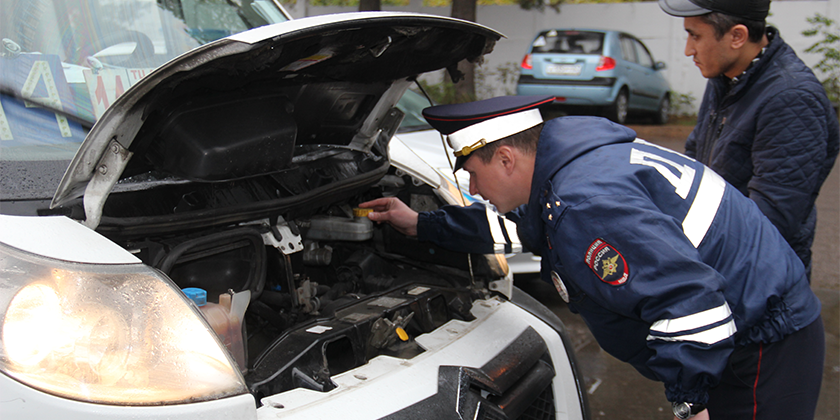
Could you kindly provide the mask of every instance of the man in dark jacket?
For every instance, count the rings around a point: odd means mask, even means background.
[[[765,26],[770,0],[658,0],[665,13],[684,18],[684,25],[688,35],[685,54],[691,56],[708,82],[698,115],[698,124],[686,141],[686,155],[708,165],[742,193],[753,200],[781,233],[806,266],[810,279],[811,251],[816,223],[815,201],[822,185],[833,166],[840,147],[840,132],[836,115],[822,86],[811,71],[782,39],[775,28]]]
[[[542,258],[542,278],[552,283],[573,311],[581,314],[602,348],[651,379],[662,381],[677,418],[746,419],[813,419],[820,388],[825,347],[819,301],[809,287],[803,264],[755,205],[707,167],[680,154],[637,139],[633,130],[596,117],[562,117],[543,123],[534,107],[554,98],[514,97],[427,108],[423,116],[447,137],[457,156],[456,165],[470,172],[470,193],[481,195],[516,222],[521,242]],[[509,237],[480,204],[464,207],[447,206],[435,211],[416,213],[394,197],[359,204],[374,210],[368,217],[377,222],[388,222],[399,231],[456,251],[490,253]]]

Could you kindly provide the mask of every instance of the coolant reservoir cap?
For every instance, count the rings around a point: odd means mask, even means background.
[[[207,301],[207,293],[204,289],[192,287],[182,289],[182,292],[199,307],[206,305]]]
[[[370,213],[374,210],[373,209],[367,208],[353,208],[353,213],[355,217],[365,217]]]

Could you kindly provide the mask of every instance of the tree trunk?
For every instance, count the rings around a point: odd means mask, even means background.
[[[366,11],[381,11],[381,0],[359,0],[359,12]]]
[[[455,91],[455,100],[458,102],[468,102],[476,99],[475,94],[475,87],[474,64],[464,60],[458,64],[458,68],[464,75],[463,79],[454,85]],[[476,20],[477,0],[453,0],[451,12],[452,17],[475,22]],[[451,81],[447,72],[446,78]]]

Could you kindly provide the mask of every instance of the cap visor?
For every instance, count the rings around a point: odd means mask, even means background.
[[[680,17],[689,17],[702,15],[713,12],[711,10],[700,7],[688,0],[659,0],[659,5],[663,11],[670,15]]]
[[[458,170],[462,168],[464,164],[470,156],[459,156],[461,157],[457,157],[454,166],[453,173],[457,172]]]

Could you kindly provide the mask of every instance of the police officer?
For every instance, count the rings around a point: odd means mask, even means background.
[[[824,335],[819,301],[811,291],[802,262],[756,205],[708,168],[688,157],[637,139],[633,130],[596,117],[562,117],[543,123],[537,107],[554,99],[550,97],[501,97],[477,102],[426,108],[425,119],[446,136],[456,155],[456,167],[470,172],[470,193],[481,195],[516,222],[521,242],[542,258],[542,278],[552,282],[573,311],[581,314],[602,348],[619,359],[633,365],[643,376],[663,382],[676,418],[747,419],[813,419],[819,393],[824,359]],[[492,233],[482,204],[465,207],[450,206],[417,214],[396,198],[384,198],[360,204],[374,210],[368,217],[377,222],[387,222],[403,233],[461,251],[488,252],[501,235]]]

